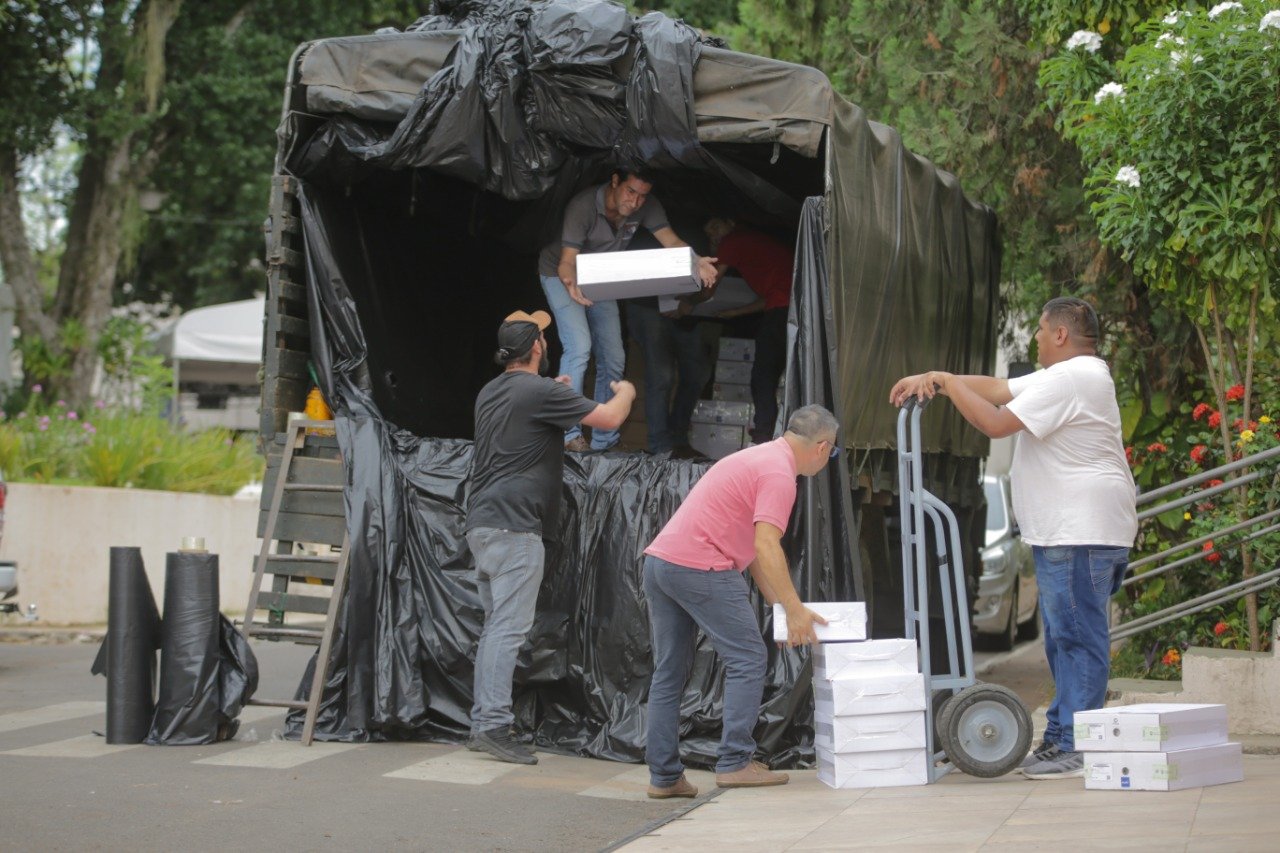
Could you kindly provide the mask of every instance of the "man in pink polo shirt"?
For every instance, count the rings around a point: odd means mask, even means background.
[[[803,606],[791,580],[781,541],[796,497],[796,477],[817,475],[837,453],[837,419],[820,405],[808,405],[792,413],[783,437],[735,453],[718,462],[702,477],[645,553],[644,588],[650,616],[654,665],[647,710],[646,760],[651,774],[649,798],[696,797],[697,789],[685,779],[679,753],[679,708],[698,629],[703,629],[726,668],[722,739],[716,765],[717,786],[727,788],[785,784],[790,778],[752,760],[756,746],[752,733],[758,719],[767,663],[766,649],[742,570],[749,570],[767,603],[781,602],[786,611],[790,646],[817,642],[812,624],[826,621]]]

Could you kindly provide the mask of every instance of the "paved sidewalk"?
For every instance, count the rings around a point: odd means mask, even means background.
[[[1085,791],[1082,779],[1030,782],[1017,773],[988,781],[953,772],[932,786],[894,788],[833,790],[817,780],[816,771],[791,771],[792,783],[777,788],[725,790],[690,812],[621,848],[626,851],[710,850],[759,851],[839,850],[884,847],[899,851],[993,851],[1112,849],[1178,851],[1272,851],[1280,849],[1280,756],[1244,756],[1244,782],[1175,792]]]

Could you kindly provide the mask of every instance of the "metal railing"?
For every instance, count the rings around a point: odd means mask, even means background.
[[[1251,542],[1276,535],[1280,530],[1280,508],[1249,507],[1249,517],[1206,534],[1198,536],[1132,562],[1121,587],[1128,588],[1198,564],[1213,555],[1231,551]],[[1274,447],[1139,495],[1137,499],[1139,521],[1228,493],[1239,486],[1280,477],[1280,447]],[[1273,566],[1255,576],[1119,624],[1112,629],[1110,639],[1114,642],[1183,617],[1222,605],[1280,582],[1280,566]],[[1200,484],[1241,472],[1245,473],[1207,489],[1196,489]],[[1212,550],[1202,550],[1207,542],[1213,542]]]

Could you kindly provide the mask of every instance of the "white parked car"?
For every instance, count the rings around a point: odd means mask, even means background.
[[[985,543],[982,553],[983,570],[979,582],[973,623],[976,634],[1001,649],[1011,649],[1019,638],[1028,639],[1037,636],[1039,631],[1038,589],[1031,547],[1021,540],[1018,524],[1013,512],[1009,479],[1007,475],[984,476],[983,485],[988,504]]]

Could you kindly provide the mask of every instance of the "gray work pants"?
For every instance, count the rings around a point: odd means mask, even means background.
[[[465,534],[476,564],[478,592],[486,615],[476,654],[474,685],[474,702],[471,712],[471,733],[509,727],[512,723],[512,681],[518,653],[533,624],[538,593],[544,570],[544,548],[540,534],[477,527]]]

